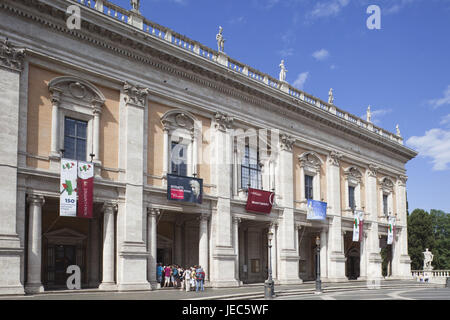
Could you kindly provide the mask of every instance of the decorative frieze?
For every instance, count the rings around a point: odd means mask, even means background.
[[[133,104],[136,106],[144,108],[146,104],[146,100],[149,93],[148,89],[140,86],[136,86],[126,82],[124,86],[125,100],[126,104]]]
[[[17,71],[22,71],[23,67],[23,63],[25,56],[24,50],[15,48],[8,40],[7,38],[0,43],[0,66],[8,68]]]
[[[214,125],[216,130],[225,131],[232,128],[232,126],[234,119],[222,113],[218,112],[217,112],[214,117]]]

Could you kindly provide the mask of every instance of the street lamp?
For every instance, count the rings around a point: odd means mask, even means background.
[[[316,267],[316,294],[318,294],[322,292],[321,284],[320,271],[320,238],[318,235],[316,238],[316,262],[317,260]]]
[[[270,300],[273,298],[274,292],[274,283],[272,279],[272,274],[271,255],[271,246],[272,248],[271,242],[273,238],[273,234],[270,230],[268,234],[269,250],[269,260],[268,277],[268,281],[267,279],[264,286],[265,290],[264,291],[266,300]]]

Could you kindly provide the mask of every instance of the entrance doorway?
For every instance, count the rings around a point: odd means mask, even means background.
[[[71,265],[76,265],[76,246],[72,245],[56,245],[54,248],[55,252],[54,259],[54,280],[55,278],[54,284],[57,286],[65,286],[69,274],[66,273],[67,268]],[[51,270],[48,271],[51,272]]]
[[[360,276],[360,243],[353,241],[353,232],[347,232],[344,237],[344,247],[346,259],[346,277],[350,280],[357,280]]]

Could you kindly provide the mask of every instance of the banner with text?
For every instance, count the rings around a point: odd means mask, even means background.
[[[94,174],[94,168],[93,164],[85,162],[78,162],[78,208],[77,217],[86,218],[93,218],[93,196]]]
[[[248,188],[248,197],[246,207],[246,211],[253,212],[270,214],[273,204],[275,194],[272,192],[266,191],[250,188]]]
[[[395,217],[389,217],[388,227],[388,231],[387,244],[390,245],[392,244],[394,239],[395,225]]]
[[[326,216],[327,204],[328,203],[324,202],[313,200],[308,199],[307,202],[307,219],[310,220],[326,220]]]
[[[68,159],[61,159],[60,187],[60,216],[76,217],[77,211],[77,161]]]
[[[191,177],[180,176],[168,174],[167,177],[167,199],[176,201],[196,203],[200,204],[202,203],[203,189],[203,179],[199,179]]]

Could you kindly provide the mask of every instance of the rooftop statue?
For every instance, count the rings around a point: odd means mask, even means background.
[[[371,122],[371,113],[370,106],[369,104],[367,111],[367,122]]]
[[[224,44],[226,40],[224,38],[222,34],[223,30],[223,29],[220,25],[219,28],[219,32],[216,36],[216,38],[218,46],[218,51],[220,52],[224,52]]]
[[[333,90],[331,87],[330,90],[328,94],[329,97],[328,102],[329,104],[333,104],[334,103]]]
[[[401,132],[400,131],[398,123],[396,126],[396,132],[397,136],[401,136]]]
[[[133,12],[134,11],[139,12],[140,8],[140,0],[131,0],[131,4]]]
[[[286,82],[286,74],[288,71],[285,67],[284,60],[281,60],[280,67],[281,68],[279,76],[279,81],[284,82]]]

